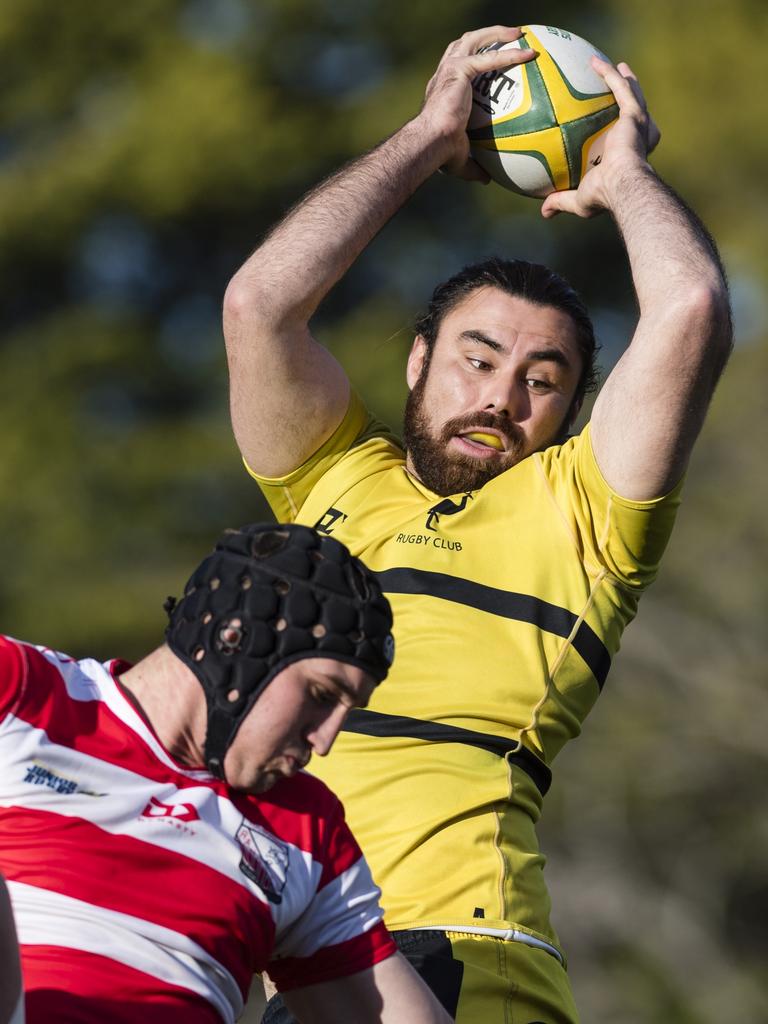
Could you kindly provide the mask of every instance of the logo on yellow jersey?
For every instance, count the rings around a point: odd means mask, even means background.
[[[322,534],[331,535],[336,525],[345,521],[348,516],[341,511],[331,506],[326,512],[317,522],[314,526],[315,530]]]
[[[462,497],[459,503],[450,498],[446,498],[436,504],[429,509],[426,520],[425,528],[432,531],[436,531],[441,515],[453,515],[463,511],[466,507],[468,503],[473,497],[472,493],[466,492]]]

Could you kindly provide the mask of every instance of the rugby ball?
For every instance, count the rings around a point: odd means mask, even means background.
[[[618,117],[618,108],[613,95],[589,62],[593,53],[606,60],[605,56],[588,42],[572,33],[551,26],[530,25],[522,27],[522,37],[514,42],[492,44],[491,49],[532,48],[540,54],[535,60],[503,70],[478,75],[473,82],[473,102],[468,127],[472,156],[496,182],[523,195],[542,198],[554,191],[575,188],[589,169],[601,161],[606,131]]]

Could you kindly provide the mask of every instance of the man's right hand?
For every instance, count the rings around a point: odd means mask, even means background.
[[[445,140],[447,157],[441,168],[447,172],[469,180],[490,181],[489,175],[470,157],[469,140],[466,131],[472,107],[472,81],[478,75],[498,71],[530,61],[538,55],[535,50],[514,48],[489,50],[485,48],[496,42],[503,43],[513,42],[521,37],[520,28],[496,25],[467,33],[449,45],[427,87],[424,104],[417,120],[428,126],[428,134],[439,133]]]

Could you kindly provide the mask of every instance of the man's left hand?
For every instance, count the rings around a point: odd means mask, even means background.
[[[586,218],[612,207],[614,191],[613,185],[629,171],[640,168],[647,169],[647,157],[660,141],[660,132],[649,113],[640,84],[628,64],[622,62],[616,66],[595,56],[591,59],[593,67],[613,93],[619,108],[619,118],[606,133],[605,146],[600,164],[590,169],[581,181],[577,189],[553,192],[544,201],[541,211],[543,217],[550,218],[562,211]]]

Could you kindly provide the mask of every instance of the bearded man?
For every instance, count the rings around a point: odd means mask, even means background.
[[[727,287],[714,245],[697,218],[657,176],[646,159],[659,137],[629,66],[593,61],[621,109],[618,122],[607,132],[603,159],[575,190],[548,196],[542,214],[610,212],[626,246],[641,313],[633,339],[596,400],[590,424],[575,438],[567,435],[594,379],[594,334],[584,306],[568,284],[545,267],[496,258],[463,270],[437,290],[419,323],[406,370],[410,389],[403,446],[368,414],[337,361],[310,336],[309,321],[323,298],[387,221],[436,169],[483,180],[484,174],[470,158],[466,130],[475,76],[534,58],[532,50],[485,50],[489,43],[519,38],[519,29],[496,26],[467,34],[449,46],[428,86],[422,110],[389,139],[318,186],[288,214],[234,276],[224,301],[233,424],[242,455],[279,519],[298,519],[340,539],[374,571],[393,608],[398,657],[390,685],[349,717],[320,774],[341,796],[382,890],[387,922],[398,943],[459,1024],[571,1024],[578,1019],[550,909],[535,829],[557,752],[576,734],[598,695],[640,595],[653,579],[673,524],[684,471],[731,343]],[[274,1000],[264,1021],[289,1021],[289,1014]]]

